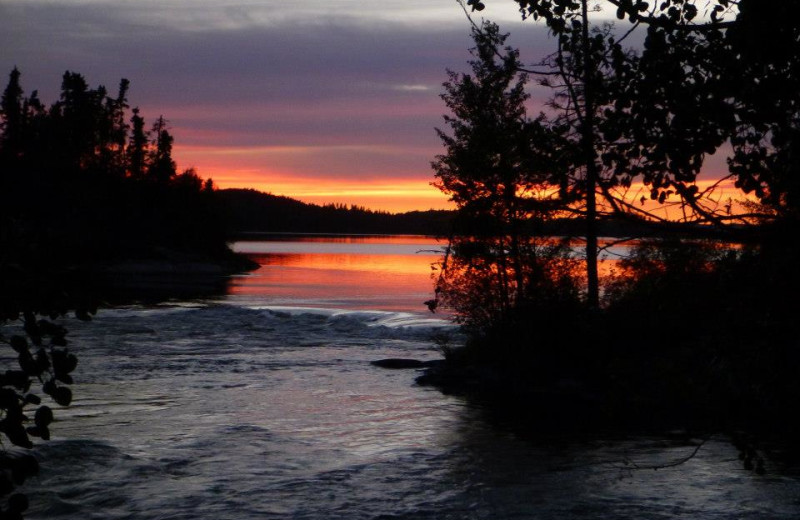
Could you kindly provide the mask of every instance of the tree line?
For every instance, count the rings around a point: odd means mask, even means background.
[[[47,107],[39,98],[36,90],[26,97],[21,84],[21,72],[15,67],[11,72],[0,102],[2,121],[0,140],[0,157],[5,177],[37,176],[55,178],[77,174],[102,175],[148,181],[161,184],[177,183],[202,184],[191,169],[178,175],[172,155],[173,137],[163,116],[159,116],[148,131],[138,107],[130,108],[127,97],[130,81],[123,78],[114,97],[101,85],[92,89],[81,74],[68,71],[63,74],[59,100]],[[210,179],[205,182],[205,189],[210,190],[214,183]]]
[[[104,86],[91,88],[81,74],[69,71],[63,74],[59,99],[47,106],[34,90],[29,96],[23,91],[20,71],[14,68],[0,102],[0,193],[3,216],[0,229],[7,250],[25,257],[25,265],[39,265],[47,257],[75,265],[110,263],[121,259],[146,258],[168,250],[216,254],[225,248],[223,232],[217,218],[213,198],[213,180],[202,180],[192,168],[178,173],[172,154],[173,140],[166,118],[160,115],[149,128],[137,107],[131,108],[127,98],[130,81],[122,79],[116,92],[111,95]]]

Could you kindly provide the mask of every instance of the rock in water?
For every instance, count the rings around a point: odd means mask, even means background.
[[[371,364],[382,368],[395,369],[409,369],[422,368],[426,366],[424,362],[415,359],[399,358],[388,358],[386,359],[372,361]]]

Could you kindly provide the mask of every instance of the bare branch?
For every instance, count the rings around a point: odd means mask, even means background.
[[[538,70],[525,67],[517,67],[518,72],[541,76],[555,76],[559,75],[559,71],[549,70]],[[481,26],[474,21],[463,0],[456,0],[474,30],[480,34],[484,34]],[[501,57],[499,50],[495,50],[496,57]],[[545,66],[544,62],[534,66]]]

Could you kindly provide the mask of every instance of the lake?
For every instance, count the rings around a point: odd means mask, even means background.
[[[405,519],[796,518],[800,508],[800,473],[768,458],[766,476],[744,470],[733,445],[724,437],[692,438],[683,434],[606,438],[555,435],[533,425],[524,431],[510,421],[499,420],[483,406],[415,384],[416,370],[381,370],[368,362],[387,357],[440,358],[436,340],[461,341],[457,328],[442,317],[430,314],[422,303],[431,296],[430,264],[443,244],[424,237],[275,237],[270,240],[239,242],[233,246],[261,262],[260,270],[230,279],[226,294],[203,299],[103,309],[90,324],[67,319],[72,349],[80,357],[72,407],[57,410],[52,440],[36,447],[42,475],[26,488],[32,500],[30,519]],[[653,469],[688,456],[703,441],[695,457],[676,467]]]

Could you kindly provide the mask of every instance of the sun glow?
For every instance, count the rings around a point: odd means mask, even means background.
[[[203,176],[213,178],[215,185],[220,188],[232,188],[253,189],[271,194],[290,197],[309,203],[324,205],[334,203],[360,206],[375,210],[387,211],[394,213],[419,210],[436,209],[453,209],[453,205],[444,194],[434,187],[426,180],[388,179],[384,180],[356,181],[348,179],[336,180],[300,177],[278,172],[274,173],[256,169],[222,169],[206,168]]]
[[[201,177],[213,179],[218,188],[250,188],[315,204],[346,204],[395,213],[418,210],[454,208],[446,195],[430,185],[433,177],[429,170],[428,161],[438,151],[423,149],[412,149],[381,145],[356,145],[316,146],[217,147],[195,146],[176,147],[174,155],[181,166],[196,167]]]
[[[408,211],[432,209],[454,209],[444,194],[424,181],[411,181],[398,179],[387,182],[373,181],[362,182],[342,181],[322,181],[311,179],[304,182],[281,181],[273,182],[251,183],[247,186],[259,190],[292,197],[302,201],[317,204],[327,204],[332,203],[362,206],[370,209],[386,211],[395,213]]]
[[[428,161],[441,150],[378,144],[314,144],[308,145],[230,146],[178,146],[174,155],[180,164],[196,168],[203,178],[212,178],[218,188],[250,188],[315,204],[342,204],[395,213],[419,210],[456,208],[447,195],[431,185],[434,177]],[[732,180],[719,181],[718,165],[711,162],[707,179],[698,179],[696,184],[703,197],[702,204],[707,210],[723,216],[746,213],[746,204],[752,200],[735,187]],[[638,182],[623,191],[615,188],[614,195],[627,202],[630,213],[642,215],[646,213],[657,219],[676,220],[693,220],[691,210],[681,204],[680,198],[673,194],[662,203],[651,200],[649,188]],[[546,190],[533,196],[546,196],[550,193]]]

